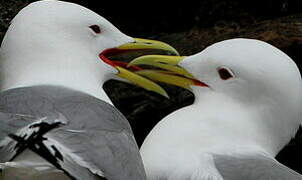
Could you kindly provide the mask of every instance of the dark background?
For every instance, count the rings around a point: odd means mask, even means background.
[[[301,71],[302,65],[300,61],[302,57],[302,0],[221,0],[177,1],[172,2],[166,1],[141,1],[137,2],[127,1],[107,1],[103,0],[95,1],[75,0],[71,1],[85,6],[95,11],[110,21],[122,31],[130,36],[137,37],[150,38],[164,41],[175,47],[183,55],[189,55],[200,51],[212,43],[227,39],[238,37],[254,38],[266,41],[286,52],[298,65]],[[194,96],[188,91],[172,86],[163,85],[171,97],[170,99],[166,99],[156,94],[148,92],[132,85],[114,81],[109,81],[103,86],[116,106],[128,119],[132,127],[139,145],[140,145],[145,137],[158,121],[173,111],[187,105],[191,104],[194,100]],[[302,173],[302,141],[300,130],[294,140],[278,154],[277,158],[280,162],[301,173]],[[1,41],[10,21],[17,12],[32,0],[0,0],[0,39]]]

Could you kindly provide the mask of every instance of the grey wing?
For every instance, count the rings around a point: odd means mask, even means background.
[[[116,122],[127,122],[125,118],[114,108],[106,104],[97,102],[85,101],[82,99],[73,98],[68,100],[64,99],[63,101],[57,103],[56,107],[62,110],[65,114],[66,119],[72,119],[73,124],[67,127],[63,127],[49,133],[49,137],[56,140],[60,144],[64,145],[68,147],[68,153],[72,151],[72,155],[79,157],[78,162],[95,174],[104,175],[107,179],[118,180],[124,180],[128,179],[135,180],[140,180],[145,179],[145,174],[139,150],[128,123],[124,125],[113,123]]]
[[[72,130],[57,129],[59,130],[48,133],[45,137],[49,140],[45,141],[47,148],[55,147],[60,155],[61,159],[58,159],[60,166],[71,175],[78,178],[81,174],[77,169],[74,169],[74,163],[75,163],[89,170],[91,173],[110,180],[135,179],[144,179],[143,165],[137,162],[141,162],[140,158],[137,153],[136,145],[125,132],[115,133],[117,132],[103,132],[95,131],[78,133]]]
[[[62,88],[54,87],[37,87],[33,88],[26,88],[14,90],[5,94],[0,95],[0,110],[17,114],[29,114],[36,118],[30,118],[27,123],[20,125],[23,133],[28,132],[35,133],[35,135],[29,133],[25,136],[17,130],[19,126],[9,135],[20,144],[16,145],[21,148],[24,140],[31,142],[26,144],[36,144],[27,148],[29,148],[43,157],[70,176],[76,179],[98,179],[105,177],[110,180],[127,180],[125,179],[141,180],[145,179],[145,173],[139,151],[130,127],[127,121],[115,108],[108,104],[94,98],[81,93]],[[12,120],[2,120],[0,116],[1,125],[9,123],[15,126]],[[2,130],[2,134],[8,133]]]
[[[302,180],[302,176],[296,172],[281,164],[275,160],[259,154],[251,155],[241,155],[237,156],[219,155],[213,155],[214,159],[215,165],[217,169],[224,179],[225,180],[243,180],[241,179],[248,180],[286,180]]]
[[[38,118],[28,115],[17,114],[5,113],[1,113],[0,111],[0,124],[1,122],[0,129],[0,162],[6,162],[11,160],[17,153],[15,148],[17,143],[17,142],[8,137],[7,135],[11,133],[14,133],[31,123],[35,121]]]
[[[36,153],[40,156],[59,169],[63,171],[72,179],[80,179],[95,180],[106,179],[103,176],[92,173],[88,167],[83,166],[73,159],[66,156],[63,157],[61,153],[57,148],[57,144],[50,144],[54,139],[48,137],[48,133],[63,125],[66,125],[66,121],[52,117],[48,118],[46,117],[37,119],[29,116],[19,115],[18,114],[14,115],[8,114],[4,116],[2,112],[2,115],[0,119],[3,129],[1,129],[1,134],[5,136],[0,143],[1,162],[5,162],[12,161],[24,152],[24,150],[29,149]],[[65,146],[60,146],[63,154],[69,146],[63,145]],[[62,164],[67,164],[71,167],[68,169],[62,166]]]

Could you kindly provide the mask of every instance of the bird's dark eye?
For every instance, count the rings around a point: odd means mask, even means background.
[[[234,77],[234,76],[230,69],[223,67],[221,67],[217,69],[218,72],[221,79],[223,80],[227,80]]]
[[[99,26],[97,25],[92,25],[88,27],[94,31],[94,33],[98,34],[101,33],[101,30]]]

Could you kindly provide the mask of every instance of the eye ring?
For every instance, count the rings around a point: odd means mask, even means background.
[[[92,25],[88,27],[95,33],[98,34],[102,33],[101,32],[101,28],[97,25]]]
[[[234,72],[233,74],[232,70],[227,67],[223,67],[225,66],[217,68],[217,71],[219,75],[222,80],[228,80],[235,77]]]

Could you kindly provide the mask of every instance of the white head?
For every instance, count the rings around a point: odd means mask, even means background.
[[[22,9],[13,20],[4,38],[1,48],[1,89],[3,90],[22,86],[41,85],[60,85],[80,90],[100,98],[104,98],[108,100],[101,87],[104,82],[113,74],[118,74],[117,70],[100,59],[99,54],[109,49],[123,47],[123,51],[137,47],[137,39],[132,38],[122,33],[108,21],[99,15],[88,9],[77,4],[59,1],[52,1],[48,0],[35,2]],[[161,48],[155,47],[156,41],[151,48],[157,48],[162,49],[165,45],[161,44]],[[147,48],[140,46],[141,49]]]
[[[301,121],[302,113],[301,109],[302,105],[302,83],[300,73],[295,63],[287,55],[276,48],[262,41],[247,39],[232,39],[213,44],[201,52],[191,56],[179,58],[175,57],[176,62],[170,59],[172,58],[163,56],[157,59],[153,58],[152,62],[147,63],[158,66],[159,62],[176,66],[180,70],[174,70],[173,73],[179,72],[178,75],[186,76],[184,83],[191,81],[192,89],[196,99],[194,105],[198,108],[205,107],[211,103],[216,102],[216,109],[220,109],[220,106],[227,105],[228,102],[235,103],[247,110],[255,112],[259,118],[262,127],[266,127],[271,133],[279,141],[274,148],[277,151],[284,146],[295,133]],[[140,57],[140,61],[133,64],[144,64],[144,57]],[[236,109],[230,109],[236,115]],[[153,79],[160,81],[162,79]],[[170,84],[176,84],[175,81]],[[184,74],[183,70],[187,71]]]
[[[201,81],[209,86],[207,90],[217,93],[220,93],[233,98],[244,103],[253,103],[258,104],[261,102],[268,100],[273,103],[282,104],[288,101],[290,105],[297,101],[301,104],[301,98],[298,98],[301,92],[302,85],[300,73],[295,63],[284,53],[278,49],[262,41],[249,39],[231,39],[213,44],[198,54],[185,58],[178,64],[194,76],[197,80]],[[195,86],[193,89],[194,93],[197,98],[202,97],[203,93],[198,91],[205,88]]]

